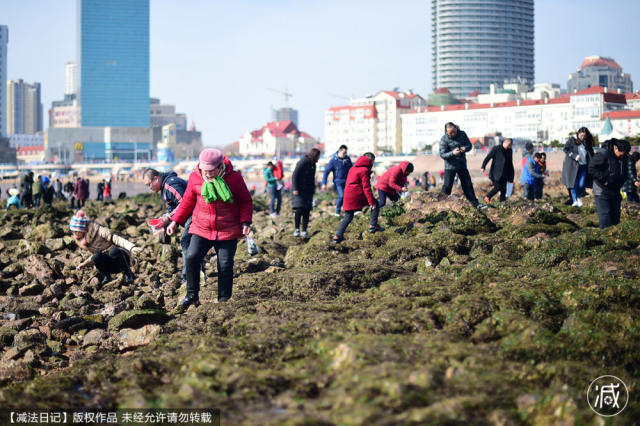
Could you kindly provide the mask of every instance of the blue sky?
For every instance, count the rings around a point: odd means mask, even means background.
[[[413,90],[426,97],[431,90],[430,0],[402,0],[235,0],[151,0],[151,96],[173,104],[202,130],[205,144],[221,146],[236,140],[247,130],[257,129],[270,119],[270,108],[284,105],[284,97],[267,89],[287,89],[294,95],[288,103],[299,111],[300,129],[322,138],[324,113],[328,107],[349,102],[329,95],[360,96],[395,87]],[[640,57],[637,53],[634,17],[640,16],[640,2],[632,0],[535,0],[536,82],[559,82],[565,88],[569,72],[574,72],[586,56],[597,54],[613,57],[636,82],[635,89],[640,88]],[[76,0],[0,0],[0,24],[9,25],[8,77],[42,82],[44,110],[48,110],[52,101],[64,97],[64,63],[76,58]]]

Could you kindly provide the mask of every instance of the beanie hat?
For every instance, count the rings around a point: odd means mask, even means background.
[[[217,149],[206,149],[201,152],[199,158],[199,166],[202,170],[207,171],[212,170],[216,168],[222,163],[223,159],[223,155],[221,151]]]
[[[88,222],[86,218],[83,210],[79,210],[76,214],[71,220],[69,224],[71,230],[74,231],[85,232],[88,227]]]
[[[533,143],[529,142],[526,142],[525,145],[525,150],[529,151],[533,150],[534,146]]]

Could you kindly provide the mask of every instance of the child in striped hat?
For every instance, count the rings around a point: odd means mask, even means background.
[[[111,281],[111,274],[118,273],[123,273],[125,283],[130,284],[134,282],[135,278],[130,268],[131,257],[141,251],[140,247],[117,235],[112,234],[109,229],[87,219],[83,210],[79,210],[71,220],[69,225],[76,243],[93,254],[92,256],[78,265],[78,269],[84,269],[92,264],[96,266],[101,275],[101,286]]]

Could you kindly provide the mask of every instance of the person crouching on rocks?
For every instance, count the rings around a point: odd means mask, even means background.
[[[176,311],[182,312],[190,306],[199,304],[200,274],[200,265],[209,250],[214,246],[217,256],[218,294],[218,302],[227,302],[232,295],[234,257],[236,252],[238,239],[249,234],[252,221],[253,205],[252,199],[242,175],[233,169],[231,162],[218,149],[206,149],[201,152],[198,165],[191,174],[182,200],[171,217],[172,221],[167,228],[167,233],[172,234],[176,229],[178,224],[183,224],[192,214],[192,221],[189,231],[192,235],[186,257],[187,295],[177,304]]]
[[[343,209],[345,214],[339,225],[337,232],[333,238],[333,242],[337,244],[344,240],[344,232],[353,219],[355,213],[364,207],[369,206],[371,210],[369,232],[375,232],[382,229],[377,225],[378,213],[378,205],[373,195],[370,181],[371,177],[371,172],[375,159],[375,154],[368,152],[357,159],[353,167],[349,169],[347,176],[344,190]]]
[[[413,164],[409,162],[403,161],[397,165],[390,168],[379,178],[376,184],[376,188],[378,189],[378,213],[386,204],[387,197],[394,202],[398,201],[408,182],[408,176],[413,172],[414,168]],[[383,230],[379,226],[377,230]]]
[[[83,210],[79,210],[71,220],[69,225],[78,246],[92,252],[92,256],[78,265],[77,269],[81,270],[88,267],[92,264],[97,268],[101,275],[101,286],[111,281],[111,274],[122,273],[126,284],[132,284],[135,278],[130,268],[132,255],[139,253],[142,249],[124,238],[114,234],[107,228],[87,219]]]

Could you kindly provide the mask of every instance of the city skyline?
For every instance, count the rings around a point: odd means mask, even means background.
[[[299,1],[245,2],[234,4],[194,1],[178,5],[164,0],[151,2],[151,47],[150,94],[174,105],[202,130],[205,144],[222,146],[238,140],[245,131],[261,126],[270,119],[270,109],[285,106],[283,97],[267,88],[286,89],[293,95],[288,105],[299,111],[300,126],[314,136],[324,139],[323,128],[324,112],[330,107],[347,102],[330,94],[359,97],[396,87],[412,89],[426,98],[432,90],[430,2],[407,1],[392,5],[381,3],[372,9],[363,0],[344,3],[329,1],[319,5]],[[622,1],[613,2],[605,9],[599,2],[555,2],[535,1],[535,82],[555,82],[565,87],[568,75],[576,70],[587,55],[612,56],[633,79],[640,74],[640,61],[633,53],[633,29],[622,26],[614,33],[597,29],[640,10],[640,5]],[[65,63],[76,58],[76,2],[10,1],[3,5],[3,25],[9,25],[8,78],[42,82],[44,108],[49,109],[52,101],[63,98]],[[596,30],[584,31],[581,23],[588,23]],[[28,6],[31,14],[23,13]],[[23,54],[34,51],[39,55]]]

